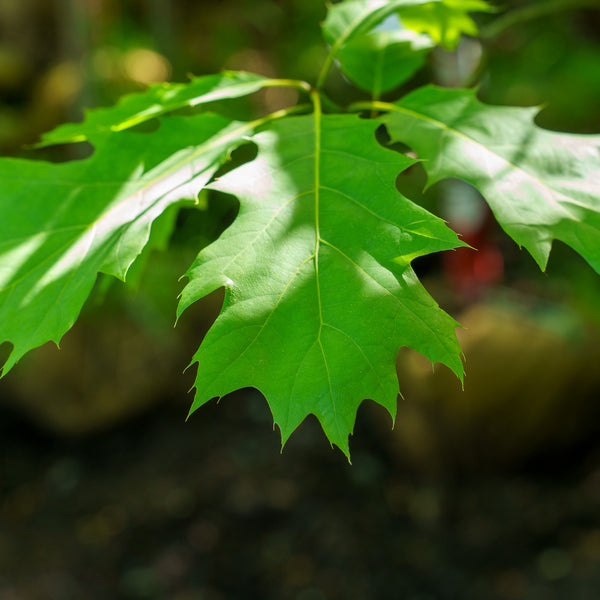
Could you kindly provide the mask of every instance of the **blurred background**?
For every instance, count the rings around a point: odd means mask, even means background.
[[[398,188],[444,218],[477,249],[421,259],[414,266],[437,301],[466,327],[459,331],[467,370],[465,390],[444,367],[432,367],[417,354],[401,349],[397,360],[402,397],[395,429],[385,412],[368,401],[361,407],[351,444],[353,466],[328,445],[316,421],[307,419],[282,452],[265,400],[254,390],[243,390],[199,410],[185,423],[194,372],[182,373],[220,307],[219,293],[200,302],[172,328],[180,278],[201,246],[211,241],[235,217],[236,206],[223,198],[205,197],[201,209],[178,214],[176,231],[163,251],[141,259],[127,286],[101,278],[77,325],[65,336],[60,351],[49,345],[31,353],[0,383],[0,599],[5,600],[170,598],[175,600],[272,599],[532,600],[597,599],[600,589],[600,285],[598,276],[574,252],[556,243],[545,274],[499,230],[476,191],[457,181],[443,182],[424,194],[425,174],[417,165],[398,178]],[[326,53],[318,25],[325,15],[324,2],[299,0],[224,0],[218,3],[179,0],[0,0],[0,154],[61,160],[74,156],[68,147],[32,151],[41,133],[64,121],[81,119],[85,108],[114,103],[122,94],[143,90],[150,83],[233,69],[314,81]],[[435,49],[424,66],[389,97],[432,80],[446,86],[479,84],[479,98],[494,104],[543,105],[537,123],[551,129],[584,133],[600,133],[600,8],[574,1],[568,9],[500,29],[494,22],[503,16],[478,15],[484,41],[465,38],[455,53]],[[241,116],[295,101],[270,91],[246,102],[231,102],[226,108]],[[363,97],[338,74],[330,75],[330,95],[342,103]],[[510,0],[501,5],[508,12],[545,2]]]

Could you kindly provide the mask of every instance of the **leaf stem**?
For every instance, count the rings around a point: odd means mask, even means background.
[[[488,40],[493,39],[506,30],[516,25],[543,17],[557,12],[587,7],[598,7],[598,0],[544,0],[546,1],[516,9],[503,15],[480,30],[480,38]]]
[[[331,48],[324,62],[318,77],[316,84],[316,89],[321,89],[324,85],[331,66],[339,47],[336,43]]]
[[[306,93],[311,93],[312,86],[307,82],[301,80],[285,79],[271,79],[266,82],[263,86],[264,88],[269,87],[292,87],[300,90]]]
[[[322,114],[321,99],[317,89],[311,90],[311,97],[314,107],[314,130],[315,140],[314,163],[314,199],[315,221],[315,241],[314,260],[320,322],[319,335],[319,343],[322,344],[320,339],[323,322],[319,270],[320,228],[319,212],[320,210],[320,166],[321,144],[321,120]]]

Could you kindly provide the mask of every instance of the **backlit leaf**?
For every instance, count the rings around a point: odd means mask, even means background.
[[[405,15],[412,18],[412,25],[428,33],[437,41],[442,41],[452,33],[453,38],[458,31],[472,32],[464,16],[469,12],[482,11],[489,12],[493,9],[483,0],[352,0],[331,6],[322,25],[323,38],[332,46],[334,54],[355,36],[367,33],[390,14],[395,13],[403,20]],[[433,20],[426,27],[423,18],[428,14]]]
[[[405,26],[419,33],[427,33],[438,44],[451,51],[456,48],[463,34],[474,36],[478,35],[478,29],[476,24],[468,14],[470,12],[492,12],[492,8],[485,2],[481,0],[445,0],[436,3],[432,2],[423,5],[408,7],[402,14],[402,21]]]
[[[393,22],[389,16],[386,21],[369,33],[356,36],[341,48],[338,54],[340,65],[345,75],[361,88],[374,93],[375,97],[396,87],[408,79],[424,65],[426,53],[436,45],[428,35],[420,35],[404,27],[396,17]],[[387,21],[392,21],[388,27]]]

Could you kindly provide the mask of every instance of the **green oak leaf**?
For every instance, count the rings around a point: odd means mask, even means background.
[[[344,74],[359,87],[373,93],[375,97],[396,87],[407,80],[424,65],[427,52],[436,45],[428,35],[420,35],[410,29],[404,28],[397,18],[388,25],[386,21],[369,33],[355,36],[346,44],[340,48],[337,56]]]
[[[456,322],[440,309],[418,281],[409,263],[418,256],[462,245],[445,223],[396,192],[396,175],[415,161],[378,145],[374,133],[378,123],[349,115],[321,116],[317,114],[277,121],[253,138],[259,149],[256,159],[232,171],[210,187],[236,196],[240,202],[239,216],[217,241],[202,250],[187,274],[189,281],[183,291],[178,314],[193,302],[219,288],[226,287],[223,309],[192,360],[198,363],[193,411],[211,399],[250,385],[265,394],[284,443],[309,413],[317,416],[329,440],[349,455],[348,441],[360,403],[367,398],[382,404],[395,416],[398,387],[395,362],[399,347],[412,346],[432,361],[445,363],[461,378],[463,370],[455,330]]]
[[[422,160],[429,177],[429,185],[447,177],[460,178],[476,187],[486,199],[501,226],[519,245],[527,248],[542,270],[546,267],[553,240],[558,239],[575,249],[600,274],[600,135],[575,135],[544,130],[533,123],[539,109],[492,106],[480,103],[474,90],[440,88],[426,85],[406,96],[395,105],[385,105],[390,112],[380,118],[386,126],[393,141],[401,141],[414,149]]]
[[[163,83],[151,85],[146,91],[123,96],[114,106],[87,110],[82,123],[66,123],[43,135],[39,147],[57,144],[84,141],[99,133],[124,130],[169,112],[186,107],[199,105],[226,99],[235,98],[251,94],[265,87],[283,84],[278,80],[274,80],[247,72],[225,71],[224,73],[192,78],[189,83]]]
[[[332,47],[335,52],[355,36],[368,33],[379,23],[388,16],[395,12],[401,14],[401,10],[409,6],[419,5],[433,2],[440,2],[444,0],[350,0],[330,6],[325,19],[322,24],[322,33],[324,38]]]
[[[491,12],[495,10],[482,0],[444,0],[441,2],[424,4],[407,8],[402,14],[402,21],[405,26],[419,33],[427,33],[438,44],[449,50],[456,49],[463,34],[478,36],[478,29],[476,24],[468,14],[470,12]]]
[[[57,164],[17,159],[0,159],[0,325],[0,342],[10,341],[14,348],[3,368],[4,374],[29,350],[51,340],[57,343],[75,321],[100,271],[124,279],[129,268],[148,241],[153,222],[168,208],[185,199],[194,199],[225,159],[232,148],[251,131],[248,124],[234,123],[217,115],[205,113],[191,118],[172,117],[163,120],[158,130],[150,135],[130,132],[106,134],[100,138],[95,153],[85,160]]]
[[[388,16],[395,12],[403,21],[405,15],[413,15],[413,20],[418,24],[417,17],[423,13],[419,12],[421,8],[436,14],[437,7],[441,7],[444,15],[453,18],[453,23],[458,19],[464,26],[464,22],[457,18],[469,11],[480,11],[491,12],[492,8],[483,0],[350,0],[329,7],[326,18],[322,24],[322,33],[324,38],[332,47],[332,53],[336,55],[338,50],[355,36],[368,33],[379,23]],[[437,18],[430,27],[433,38],[438,31],[438,38],[443,39],[442,30],[444,23]]]
[[[386,77],[393,77],[393,68],[373,62],[371,66],[373,71],[382,71],[380,75],[375,75],[371,83],[364,65],[364,59],[360,57],[360,48],[352,49],[357,39],[363,38],[385,19],[391,15],[396,14],[405,26],[416,31],[424,31],[438,43],[442,43],[450,47],[459,39],[461,32],[472,33],[475,26],[466,13],[470,11],[482,11],[491,12],[492,8],[483,0],[349,0],[329,7],[326,18],[322,24],[322,35],[331,47],[330,51],[319,76],[318,85],[323,84],[333,60],[337,59],[343,72],[360,86],[378,94],[381,75],[391,71]],[[399,58],[400,49],[397,45],[398,40],[391,36],[379,36],[376,41],[375,61],[388,61],[395,64]],[[395,86],[391,85],[387,89],[391,89]]]

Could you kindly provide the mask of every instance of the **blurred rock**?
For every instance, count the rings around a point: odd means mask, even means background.
[[[168,338],[160,340],[153,338],[130,321],[122,317],[114,319],[78,323],[63,339],[60,351],[52,344],[47,344],[28,355],[2,383],[3,388],[2,399],[8,401],[17,409],[25,412],[42,427],[59,434],[70,435],[81,435],[104,429],[149,409],[174,391],[174,385],[185,395],[183,380],[178,384],[174,384],[174,373],[180,374],[187,364],[179,349]]]
[[[401,460],[421,469],[440,471],[450,467],[471,469],[510,466],[549,450],[558,450],[582,441],[593,432],[600,408],[600,372],[597,367],[600,360],[600,342],[596,331],[588,330],[582,325],[578,331],[549,327],[548,322],[520,312],[518,306],[504,307],[481,304],[469,308],[457,318],[464,327],[456,331],[465,356],[465,390],[449,370],[439,365],[434,367],[420,355],[410,350],[402,350],[397,363],[402,397],[400,401],[394,434],[390,436],[392,451]],[[384,426],[389,432],[389,421]]]
[[[183,419],[193,396],[187,393],[193,383],[194,368],[183,374],[203,336],[220,307],[221,296],[214,294],[190,309],[183,315],[177,328],[173,328],[174,314],[168,319],[161,320],[156,307],[149,307],[149,297],[131,298],[122,307],[114,304],[89,310],[64,337],[58,350],[51,342],[27,354],[0,383],[0,403],[8,404],[48,431],[63,436],[81,436],[108,429],[142,414],[167,399],[175,399],[181,402]]]

